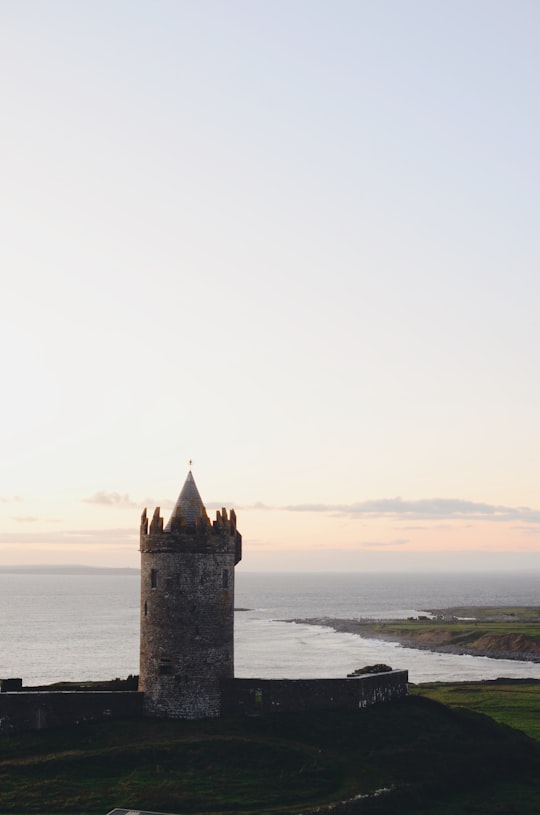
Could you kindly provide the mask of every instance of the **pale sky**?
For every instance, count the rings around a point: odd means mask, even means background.
[[[3,369],[0,432],[0,564],[51,563],[137,566],[139,517],[144,506],[171,509],[193,458],[193,473],[207,508],[235,506],[244,542],[243,570],[390,570],[500,568],[540,568],[540,228],[540,4],[526,0],[189,0],[0,0],[0,175]]]

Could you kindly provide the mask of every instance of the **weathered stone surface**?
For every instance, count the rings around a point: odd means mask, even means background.
[[[6,678],[4,679],[0,679],[0,692],[4,693],[18,691],[22,690],[22,678]]]
[[[141,520],[141,618],[139,690],[144,691],[144,711],[147,716],[194,719],[219,716],[221,712],[221,680],[234,677],[234,567],[241,557],[241,537],[236,528],[236,518],[233,511],[229,519],[225,510],[217,513],[216,521],[211,525],[190,472],[167,527],[158,513],[154,515],[148,532],[146,509]]]
[[[0,733],[18,730],[30,730],[73,725],[86,722],[139,717],[142,713],[143,694],[136,692],[22,692],[0,694]]]
[[[406,696],[408,692],[408,670],[395,670],[380,674],[370,674],[355,678],[333,679],[237,679],[223,682],[223,713],[239,713],[254,714],[259,713],[326,710],[357,710],[379,703],[387,702]]]

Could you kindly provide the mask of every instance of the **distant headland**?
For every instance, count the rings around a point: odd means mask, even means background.
[[[0,574],[57,574],[76,575],[103,575],[107,574],[126,575],[140,575],[140,569],[128,567],[98,567],[73,564],[45,564],[41,565],[6,565],[0,566]]]

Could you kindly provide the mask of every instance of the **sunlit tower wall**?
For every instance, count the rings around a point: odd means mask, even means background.
[[[221,710],[221,680],[234,678],[234,568],[241,558],[241,536],[236,527],[235,510],[216,512],[216,521],[210,522],[190,470],[166,527],[157,507],[150,522],[145,509],[142,515],[140,533],[141,579],[140,673],[139,690],[144,691],[144,714],[153,717],[197,719],[220,716]]]

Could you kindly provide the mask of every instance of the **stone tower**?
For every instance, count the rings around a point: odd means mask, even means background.
[[[158,507],[149,523],[146,508],[142,514],[140,534],[141,568],[140,690],[144,692],[144,711],[147,716],[194,719],[219,716],[221,712],[221,680],[234,677],[234,568],[241,558],[241,535],[236,529],[236,515],[232,509],[228,516],[226,510],[217,511],[215,522],[210,522],[191,472],[187,476],[169,521],[165,527]]]

